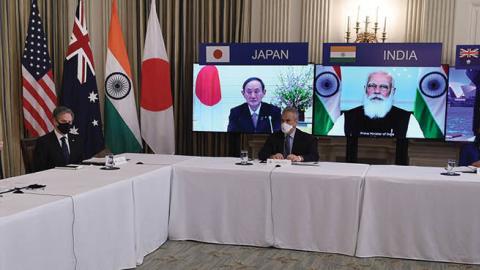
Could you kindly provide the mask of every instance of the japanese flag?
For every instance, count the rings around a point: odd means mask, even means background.
[[[228,46],[206,46],[206,62],[209,63],[229,63],[230,61],[230,47]]]

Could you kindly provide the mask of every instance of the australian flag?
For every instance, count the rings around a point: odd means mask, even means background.
[[[64,62],[64,68],[60,104],[68,107],[73,110],[75,115],[72,130],[71,128],[70,133],[79,135],[83,139],[84,145],[84,158],[88,159],[97,153],[104,149],[104,141],[100,111],[98,90],[96,82],[93,57],[88,33],[86,25],[83,0],[79,0],[73,27],[73,31],[70,40],[66,58]]]
[[[457,45],[456,50],[456,59],[455,68],[458,69],[480,69],[480,45]]]

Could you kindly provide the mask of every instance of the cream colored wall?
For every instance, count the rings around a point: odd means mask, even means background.
[[[379,6],[379,26],[383,29],[383,17],[387,15],[387,42],[441,42],[443,46],[442,62],[453,65],[455,60],[455,45],[461,43],[480,44],[480,0],[277,0],[254,0],[252,4],[252,16],[251,27],[252,41],[260,42],[277,41],[304,41],[309,42],[309,61],[321,64],[322,43],[327,42],[344,42],[347,20],[347,16],[351,16],[351,28],[356,19],[357,7],[361,5],[360,17],[364,19],[367,14],[374,19],[376,15],[376,7]],[[455,143],[430,142],[419,140],[411,140],[409,148],[410,165],[420,165],[443,166],[448,158],[457,158],[460,145]],[[393,140],[383,139],[360,139],[359,144],[359,161],[375,163],[393,163],[395,158],[395,144]],[[345,156],[345,140],[341,138],[320,138],[319,145],[321,160],[343,160]],[[261,136],[249,136],[248,140],[252,153],[256,152],[265,138]]]

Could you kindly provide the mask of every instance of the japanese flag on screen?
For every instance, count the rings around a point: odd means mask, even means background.
[[[228,46],[206,46],[206,62],[209,63],[229,63],[230,61],[230,47]]]

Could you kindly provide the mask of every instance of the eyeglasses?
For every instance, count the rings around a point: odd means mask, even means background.
[[[383,84],[377,85],[376,83],[372,83],[372,82],[367,84],[367,88],[372,90],[373,89],[377,89],[377,87],[382,91],[386,91],[390,90],[390,86],[387,84]]]

